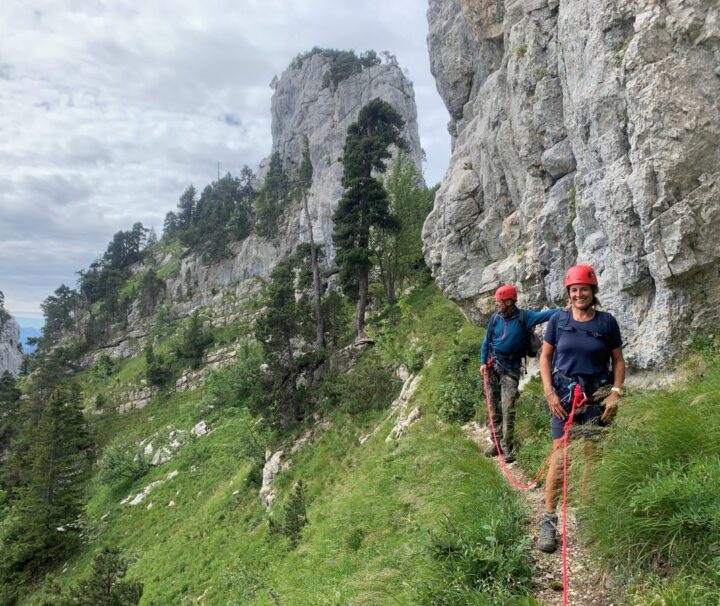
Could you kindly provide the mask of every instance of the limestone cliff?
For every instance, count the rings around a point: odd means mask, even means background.
[[[410,156],[421,170],[422,149],[420,145],[413,86],[391,55],[381,64],[370,66],[330,86],[324,80],[332,61],[323,53],[317,51],[294,63],[272,85],[275,90],[272,100],[272,151],[281,154],[285,170],[293,177],[301,159],[304,141],[307,136],[313,169],[313,181],[308,201],[315,242],[325,247],[325,263],[330,266],[334,257],[332,245],[332,215],[342,194],[342,165],[340,161],[348,127],[356,119],[361,108],[374,98],[381,98],[393,106],[405,121],[404,136],[408,142]],[[267,239],[253,234],[241,241],[230,244],[229,258],[210,264],[204,263],[200,255],[190,253],[183,256],[180,266],[165,283],[164,300],[169,303],[171,316],[184,317],[200,306],[208,307],[212,323],[221,324],[235,319],[243,301],[257,292],[258,278],[267,278],[277,262],[292,253],[300,243],[309,242],[309,231],[302,207],[299,203],[289,207],[281,219],[278,237]],[[106,353],[125,357],[133,355],[141,349],[153,321],[137,300],[127,321],[115,327],[113,337],[105,348]],[[169,257],[157,260],[160,268],[178,261]],[[268,161],[264,159],[258,171],[259,180],[265,176]],[[89,363],[99,354],[96,352],[85,361]],[[134,270],[140,272],[147,268],[138,266]]]
[[[348,127],[356,118],[361,108],[374,98],[381,98],[393,106],[407,123],[403,133],[409,144],[409,152],[420,170],[422,154],[419,138],[413,87],[395,61],[369,67],[339,82],[336,87],[323,85],[324,76],[330,65],[330,60],[321,53],[315,53],[288,68],[274,84],[275,90],[272,100],[272,152],[280,153],[285,168],[292,176],[301,160],[304,138],[307,137],[314,173],[308,203],[316,243],[325,246],[327,264],[335,257],[332,245],[332,215],[342,194],[341,179],[343,166],[340,161]],[[267,278],[278,261],[292,253],[300,243],[309,242],[309,232],[304,213],[299,203],[285,213],[278,238],[267,239],[252,235],[234,246],[232,259],[207,267],[195,255],[186,258],[177,279],[168,284],[170,294],[178,293],[188,280],[192,283],[196,294],[191,305],[211,303],[213,289],[253,277]],[[267,164],[267,159],[260,164],[259,176],[263,178]]]
[[[0,375],[7,371],[16,376],[19,374],[22,362],[22,354],[18,348],[20,341],[20,331],[19,326],[13,317],[6,313],[4,309],[0,306]]]
[[[690,333],[717,326],[720,315],[720,280],[717,266],[720,255],[720,2],[716,0],[429,0],[429,43],[432,70],[451,117],[452,159],[423,232],[426,259],[445,295],[457,301],[476,321],[488,317],[493,289],[503,282],[517,282],[525,305],[562,304],[564,269],[576,263],[591,263],[599,273],[602,302],[619,319],[627,345],[626,356],[636,367],[664,366],[681,350]]]

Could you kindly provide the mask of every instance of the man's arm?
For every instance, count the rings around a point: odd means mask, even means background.
[[[557,313],[564,309],[558,307],[540,311],[526,310],[526,324],[528,329],[548,321]]]

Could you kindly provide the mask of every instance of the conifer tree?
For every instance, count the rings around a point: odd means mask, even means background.
[[[9,452],[10,445],[10,441],[17,430],[19,425],[18,411],[21,392],[17,387],[15,378],[6,370],[0,378],[0,469],[2,468],[3,462]]]
[[[274,152],[271,156],[268,171],[261,189],[257,197],[255,210],[256,218],[255,232],[264,237],[273,237],[277,236],[278,221],[286,205],[291,188],[291,183],[284,169],[282,157],[278,152]]]
[[[373,226],[389,229],[397,225],[397,221],[389,211],[387,194],[382,183],[373,176],[373,172],[382,173],[386,170],[385,160],[391,158],[390,146],[394,145],[401,149],[407,146],[401,135],[404,122],[398,112],[386,102],[376,98],[361,109],[357,121],[349,126],[342,159],[344,167],[342,182],[345,191],[333,216],[334,224],[333,241],[337,250],[336,260],[341,270],[341,278],[346,286],[352,288],[357,294],[355,328],[357,337],[364,337],[364,316],[368,297],[369,273],[372,266],[372,254],[370,248],[370,230]]]
[[[296,383],[299,371],[299,361],[296,357],[293,342],[301,334],[301,322],[295,295],[295,259],[291,257],[280,263],[273,270],[266,292],[266,311],[256,322],[256,335],[263,345],[268,365],[268,372],[263,378],[264,387],[259,395],[258,402],[265,410],[256,412],[270,416],[271,421],[285,425],[296,422],[299,418],[300,409],[297,396]]]
[[[4,592],[0,597],[11,603],[19,587],[44,569],[66,557],[78,543],[80,531],[78,521],[82,510],[84,485],[89,470],[91,444],[80,407],[80,393],[76,387],[59,386],[52,393],[44,405],[36,426],[25,425],[24,431],[30,431],[30,446],[25,458],[27,462],[22,485],[17,489],[17,497],[12,504],[12,509],[0,540],[4,557],[0,569],[0,584]]]
[[[313,299],[316,328],[316,338],[315,345],[316,349],[322,349],[324,345],[324,321],[321,302],[322,290],[319,268],[318,251],[314,240],[313,227],[308,207],[308,195],[312,184],[313,168],[310,157],[308,140],[306,136],[304,140],[302,160],[298,172],[298,189],[303,205],[309,232],[310,258],[313,280]]]
[[[94,556],[91,575],[69,591],[66,595],[62,595],[43,606],[134,606],[140,602],[144,588],[141,582],[123,580],[127,573],[128,565],[119,548],[105,547]]]
[[[204,330],[202,321],[197,310],[191,315],[188,325],[183,334],[182,340],[176,349],[176,353],[179,357],[189,361],[191,368],[196,369],[201,365],[203,356],[207,348],[212,342],[212,336]]]

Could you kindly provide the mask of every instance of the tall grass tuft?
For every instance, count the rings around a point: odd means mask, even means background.
[[[675,392],[661,392],[624,401],[623,420],[609,435],[601,462],[593,469],[592,498],[586,515],[588,532],[596,545],[609,562],[624,564],[636,572],[655,571],[664,574],[680,571],[689,574],[700,573],[717,558],[720,547],[720,412],[720,369],[714,367],[704,379]]]

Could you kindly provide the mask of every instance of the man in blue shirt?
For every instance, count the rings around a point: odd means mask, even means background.
[[[562,309],[556,308],[544,311],[521,310],[516,307],[517,291],[513,285],[505,285],[496,289],[495,302],[496,313],[491,316],[481,349],[480,372],[486,384],[492,415],[492,420],[506,464],[514,462],[513,441],[515,414],[515,405],[518,395],[518,386],[523,361],[527,346],[527,332],[537,325],[545,322]],[[498,456],[498,451],[494,443],[483,452],[487,457]],[[521,311],[524,322],[524,327],[521,322]]]

